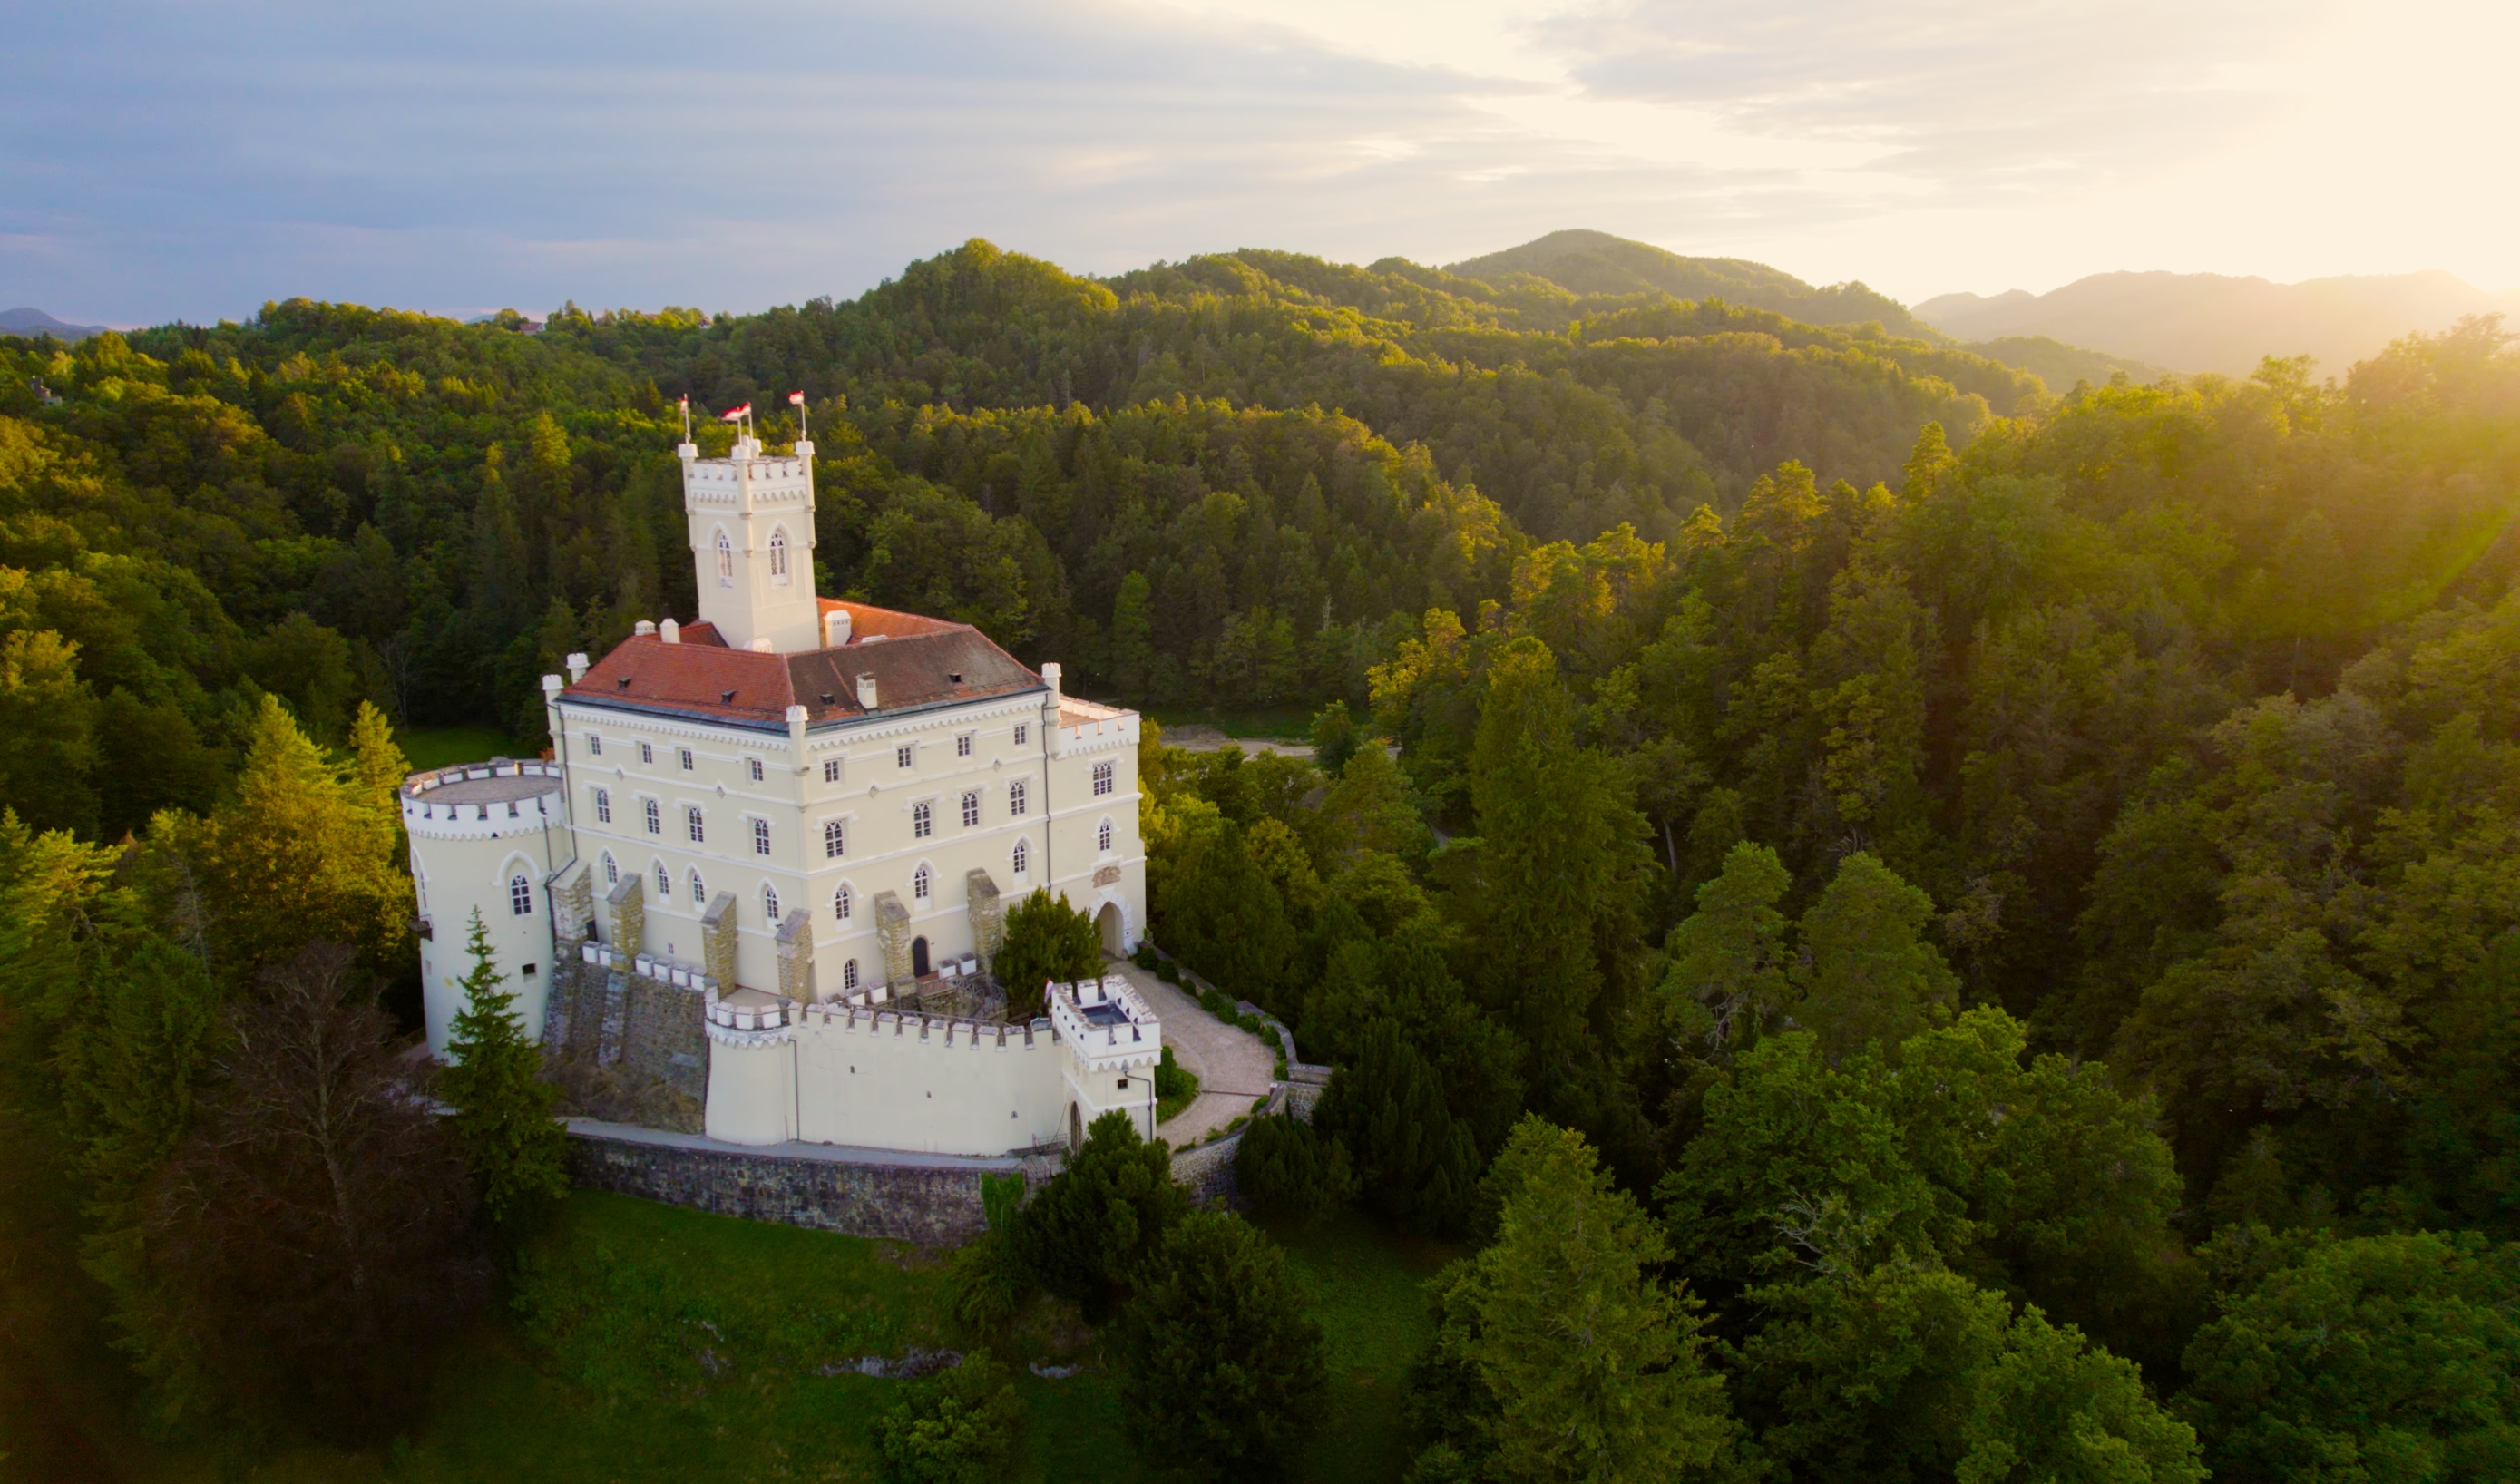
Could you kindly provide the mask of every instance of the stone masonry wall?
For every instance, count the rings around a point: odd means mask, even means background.
[[[571,1173],[577,1184],[725,1215],[935,1246],[959,1245],[985,1229],[979,1168],[849,1163],[721,1148],[698,1148],[616,1140],[576,1131],[571,1140]]]
[[[699,990],[678,987],[637,974],[587,964],[572,955],[555,967],[542,1040],[555,1077],[571,1101],[593,1117],[683,1132],[697,1132],[701,1128],[707,1077],[707,1049]]]

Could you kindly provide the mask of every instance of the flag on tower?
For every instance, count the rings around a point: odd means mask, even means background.
[[[731,422],[739,422],[750,415],[752,409],[748,402],[729,410],[721,415],[722,421]]]
[[[805,394],[801,390],[789,392],[788,399],[790,405],[801,407],[805,405]]]

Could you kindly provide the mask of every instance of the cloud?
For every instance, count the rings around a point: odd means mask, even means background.
[[[2047,284],[2105,266],[2332,271],[2514,261],[2507,197],[2450,188],[2495,134],[2485,68],[2510,35],[2463,36],[2452,0],[2361,3],[2341,28],[2334,0],[2275,15],[2263,1],[2002,9],[1827,0],[1609,5],[1551,0],[951,0],[911,9],[855,0],[737,0],[701,9],[651,0],[436,0],[427,5],[345,7],[305,0],[95,0],[12,15],[12,89],[0,92],[0,296],[84,322],[236,316],[292,293],[447,310],[679,302],[739,309],[857,291],[974,234],[1092,273],[1245,245],[1445,262],[1568,226],[1594,226],[1689,251],[1759,256],[1819,282],[1860,276],[1905,292]],[[2319,173],[2343,160],[2391,211],[2359,209]]]
[[[2301,100],[2295,63],[2318,31],[2344,9],[2336,0],[2122,1],[2108,5],[2048,0],[2002,6],[1947,0],[1892,5],[1845,0],[1778,4],[1741,0],[1644,0],[1612,12],[1556,17],[1536,26],[1540,44],[1565,61],[1570,75],[1594,98],[1640,100],[1703,110],[1734,129],[1773,138],[1857,140],[1876,147],[1875,168],[1942,177],[1963,192],[2048,189],[2079,176],[2150,165],[2168,146],[2211,144]]]

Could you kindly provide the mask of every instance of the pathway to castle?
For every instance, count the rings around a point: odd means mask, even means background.
[[[1104,972],[1122,972],[1160,1019],[1164,1041],[1173,1051],[1176,1062],[1199,1078],[1200,1092],[1188,1107],[1158,1127],[1157,1134],[1177,1149],[1187,1147],[1251,1111],[1254,1103],[1271,1093],[1276,1056],[1261,1039],[1209,1015],[1191,996],[1129,962],[1120,960],[1106,966]]]

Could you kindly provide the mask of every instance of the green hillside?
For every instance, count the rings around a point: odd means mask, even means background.
[[[1717,298],[1818,325],[1877,325],[1895,334],[1925,338],[1933,335],[1902,305],[1857,282],[1818,288],[1767,265],[1736,258],[1688,257],[1605,233],[1578,229],[1553,232],[1521,246],[1448,265],[1447,273],[1501,284],[1515,274],[1539,278],[1582,294],[1622,294],[1658,292],[1686,299]]]

